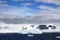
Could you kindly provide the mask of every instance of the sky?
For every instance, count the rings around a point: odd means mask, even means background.
[[[23,23],[60,23],[60,0],[0,0],[0,22],[9,23],[20,23],[18,24]]]

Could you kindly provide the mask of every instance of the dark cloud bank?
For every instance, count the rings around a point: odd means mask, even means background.
[[[30,17],[18,18],[0,18],[0,22],[8,23],[15,24],[19,24],[28,23],[32,23],[36,24],[41,23],[60,23],[60,19],[43,19],[42,17],[38,16],[36,17]]]

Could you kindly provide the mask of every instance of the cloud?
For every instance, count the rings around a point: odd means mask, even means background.
[[[34,0],[37,2],[41,2],[52,3],[58,5],[60,5],[60,0]]]
[[[33,4],[31,3],[24,3],[19,5],[23,6],[28,6]]]
[[[33,24],[42,23],[60,23],[60,19],[50,19],[46,20],[48,19],[42,19],[45,17],[35,16],[34,17],[30,17],[18,18],[0,18],[0,22],[9,23],[14,24],[18,24],[31,23],[35,23]]]
[[[60,13],[60,8],[54,8],[47,6],[42,5],[38,6],[38,8],[42,9],[36,12],[36,15],[41,16],[43,16],[45,20],[46,19],[60,19],[60,15],[59,17]]]
[[[0,5],[0,15],[1,13],[0,18],[3,17],[12,17],[10,18],[14,17],[18,17],[30,15],[32,14],[32,9],[28,8],[27,5],[31,5],[28,3],[27,2],[25,6],[25,2],[24,4],[20,4],[24,6],[20,6],[18,7],[6,4],[8,2],[4,3],[5,2],[1,1],[2,3]]]
[[[31,15],[32,14],[32,10],[30,8],[22,7],[17,8],[15,7],[11,7],[9,8],[6,9],[8,10],[4,9],[6,10],[1,10],[0,12],[1,14],[5,14],[7,16],[15,16],[19,17],[20,16],[24,16]]]
[[[23,0],[10,0],[13,1],[17,1],[15,2],[20,1],[25,1]]]
[[[31,3],[24,3],[20,5],[24,5],[23,6],[15,7],[17,6],[8,5],[6,1],[5,2],[4,4],[3,0],[0,4],[0,22],[11,23],[49,23],[60,22],[60,7],[55,8],[48,6],[44,5],[40,5],[36,7],[40,9],[41,10],[33,10],[32,8],[28,8],[27,5],[31,5]]]

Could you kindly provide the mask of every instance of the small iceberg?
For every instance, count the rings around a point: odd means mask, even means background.
[[[34,35],[29,34],[28,37],[33,37]]]
[[[58,38],[60,38],[60,36],[55,37]]]

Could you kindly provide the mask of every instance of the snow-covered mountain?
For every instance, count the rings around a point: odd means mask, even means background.
[[[44,32],[49,32],[47,33],[52,32],[59,32],[59,31],[55,25],[51,24],[47,24],[42,25],[38,24],[10,24],[4,23],[0,23],[0,33],[14,33],[25,34],[29,34],[27,33],[34,34],[42,34]],[[43,26],[45,25],[46,27]],[[40,26],[41,26],[41,27],[40,28]],[[54,27],[53,28],[53,26],[54,26]]]

